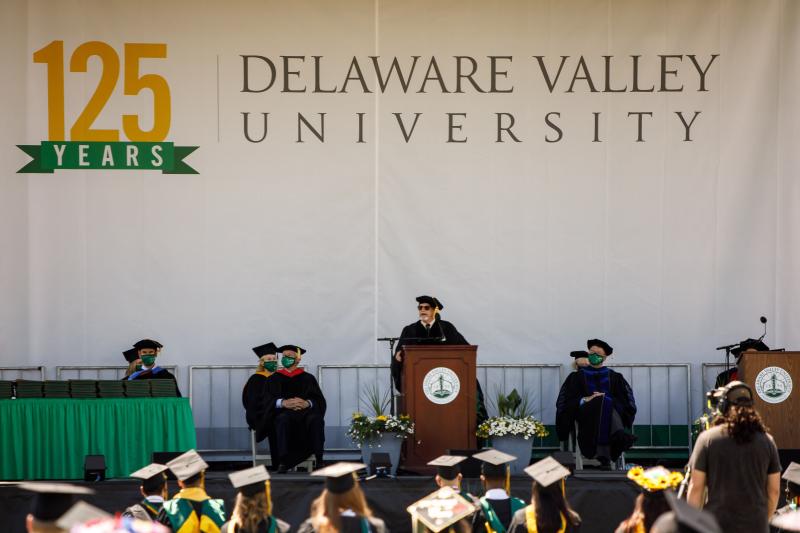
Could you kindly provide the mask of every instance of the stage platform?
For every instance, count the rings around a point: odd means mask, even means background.
[[[588,476],[574,476],[569,479],[567,489],[569,500],[583,518],[582,533],[610,533],[631,512],[638,489],[620,474],[598,472]],[[400,476],[395,479],[375,478],[362,484],[371,507],[375,515],[384,519],[393,533],[410,532],[410,521],[405,509],[410,504],[435,489],[432,478],[420,476]],[[292,525],[294,530],[307,516],[311,502],[322,491],[322,481],[305,474],[273,474],[272,490],[275,514]],[[97,489],[97,494],[86,499],[91,503],[110,512],[120,511],[139,500],[137,482],[130,480],[107,480],[97,483],[80,483]],[[1,483],[0,488],[0,518],[5,533],[25,533],[24,521],[30,505],[31,494],[20,490],[15,483]],[[207,491],[211,496],[224,499],[228,512],[232,510],[235,494],[225,472],[208,472]],[[529,501],[531,485],[530,477],[512,477],[512,494]],[[466,485],[475,492],[479,487],[477,479],[465,479]],[[170,481],[170,495],[178,490],[175,481]]]

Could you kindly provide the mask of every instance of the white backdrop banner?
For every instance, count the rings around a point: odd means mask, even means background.
[[[720,360],[715,346],[762,334],[758,316],[769,316],[767,343],[774,347],[800,348],[800,259],[797,246],[800,227],[800,3],[792,1],[414,1],[60,2],[5,0],[0,8],[0,63],[2,67],[0,139],[0,350],[3,365],[119,364],[122,351],[144,336],[164,342],[163,364],[254,362],[248,348],[265,342],[296,343],[309,350],[305,365],[386,363],[388,350],[375,337],[395,335],[416,317],[414,297],[427,292],[444,301],[444,313],[479,350],[479,363],[562,362],[589,337],[602,337],[615,347],[615,362],[690,362],[698,375],[700,362]]]

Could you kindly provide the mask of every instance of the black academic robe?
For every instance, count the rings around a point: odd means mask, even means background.
[[[264,372],[257,372],[249,378],[242,391],[242,402],[245,410],[246,420],[249,428],[255,431],[256,442],[260,442],[267,438],[273,463],[277,466],[279,458],[277,457],[274,424],[274,407],[268,407],[267,381],[275,374],[268,375]]]
[[[419,321],[409,325],[403,328],[400,339],[395,349],[395,353],[401,350],[403,346],[412,345],[469,345],[469,343],[453,324],[443,320],[437,319],[429,330]],[[484,397],[480,383],[476,381],[477,401],[476,412],[477,426],[489,417],[485,405]],[[391,372],[397,391],[402,391],[402,362],[397,361],[393,354],[391,360]]]
[[[340,533],[362,533],[362,518],[354,516],[341,516],[341,528]],[[374,517],[366,518],[368,529],[370,533],[388,533],[388,529],[382,519]],[[297,533],[315,533],[316,531],[312,524],[311,519],[307,519],[298,528]]]
[[[266,380],[266,387],[264,408],[266,415],[274,423],[275,439],[275,451],[272,456],[277,457],[277,463],[290,468],[303,461],[312,454],[321,462],[324,445],[324,417],[326,410],[326,401],[318,384],[313,375],[298,369],[291,374],[281,369]],[[277,400],[285,400],[296,397],[311,402],[312,407],[298,411],[277,407]]]
[[[556,429],[559,440],[563,442],[568,440],[576,422],[578,423],[578,440],[583,454],[590,458],[595,456],[603,400],[596,399],[581,406],[581,399],[591,395],[584,373],[579,369],[568,376],[560,389],[556,407]],[[636,406],[631,387],[620,373],[609,368],[609,394],[613,400],[612,407],[623,427],[609,435],[609,443],[611,454],[610,460],[616,460],[622,452],[631,447],[635,439],[631,433],[636,411]]]
[[[424,325],[419,321],[404,327],[397,345],[395,349],[395,353],[401,350],[403,346],[412,345],[469,345],[468,341],[461,334],[452,323],[443,320],[437,319],[431,326],[430,330],[426,329]],[[391,370],[396,389],[402,392],[402,362],[397,361],[393,353],[391,361]]]
[[[738,366],[733,366],[728,370],[724,371],[718,374],[715,381],[715,389],[725,386],[732,381],[738,380]]]
[[[511,497],[504,499],[487,499],[487,500],[496,514],[501,524],[508,530],[512,517]],[[487,533],[486,524],[487,520],[482,510],[479,509],[473,516],[472,525],[472,533]]]
[[[161,369],[155,373],[151,371],[138,371],[124,380],[154,379],[170,379],[174,381],[176,386],[176,397],[182,397],[180,390],[179,390],[175,376],[170,372],[162,367],[155,367]]]
[[[262,372],[258,372],[250,376],[243,389],[242,394],[242,403],[245,410],[246,420],[249,428],[255,431],[256,442],[260,442],[266,438],[272,425],[267,416],[268,410],[266,406],[267,386],[267,380],[271,377]]]

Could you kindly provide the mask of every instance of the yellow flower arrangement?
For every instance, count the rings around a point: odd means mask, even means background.
[[[659,466],[645,470],[640,466],[632,467],[628,472],[627,477],[644,489],[650,492],[665,490],[669,488],[676,488],[683,481],[684,477],[680,472],[672,472],[663,467]]]
[[[390,415],[380,414],[373,416],[367,416],[359,411],[352,414],[350,425],[347,431],[347,435],[356,443],[360,444],[377,439],[383,434],[388,434],[401,439],[405,439],[414,432],[414,425],[409,416],[405,414],[399,415]]]

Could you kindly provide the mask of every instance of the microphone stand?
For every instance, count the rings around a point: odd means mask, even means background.
[[[401,337],[383,337],[376,340],[379,342],[389,342],[390,357],[390,368],[389,372],[390,382],[390,392],[392,399],[390,403],[390,415],[396,415],[396,399],[394,378],[391,370],[391,366],[394,356],[394,348],[395,344]]]
[[[730,369],[730,355],[732,349],[738,347],[741,343],[736,343],[734,344],[717,347],[716,350],[725,350],[725,369],[727,373]]]
[[[394,359],[395,355],[395,350],[394,348],[397,341],[401,339],[401,337],[383,337],[375,339],[379,342],[389,342],[390,358],[390,369],[389,373],[390,377],[390,392],[392,396],[392,401],[390,404],[390,415],[396,415],[397,410],[396,401],[398,397],[402,396],[402,393],[395,393],[396,389],[394,379],[391,370],[391,363]],[[403,340],[416,342],[433,340],[444,341],[445,337],[443,335],[440,337],[409,337],[403,338]]]

